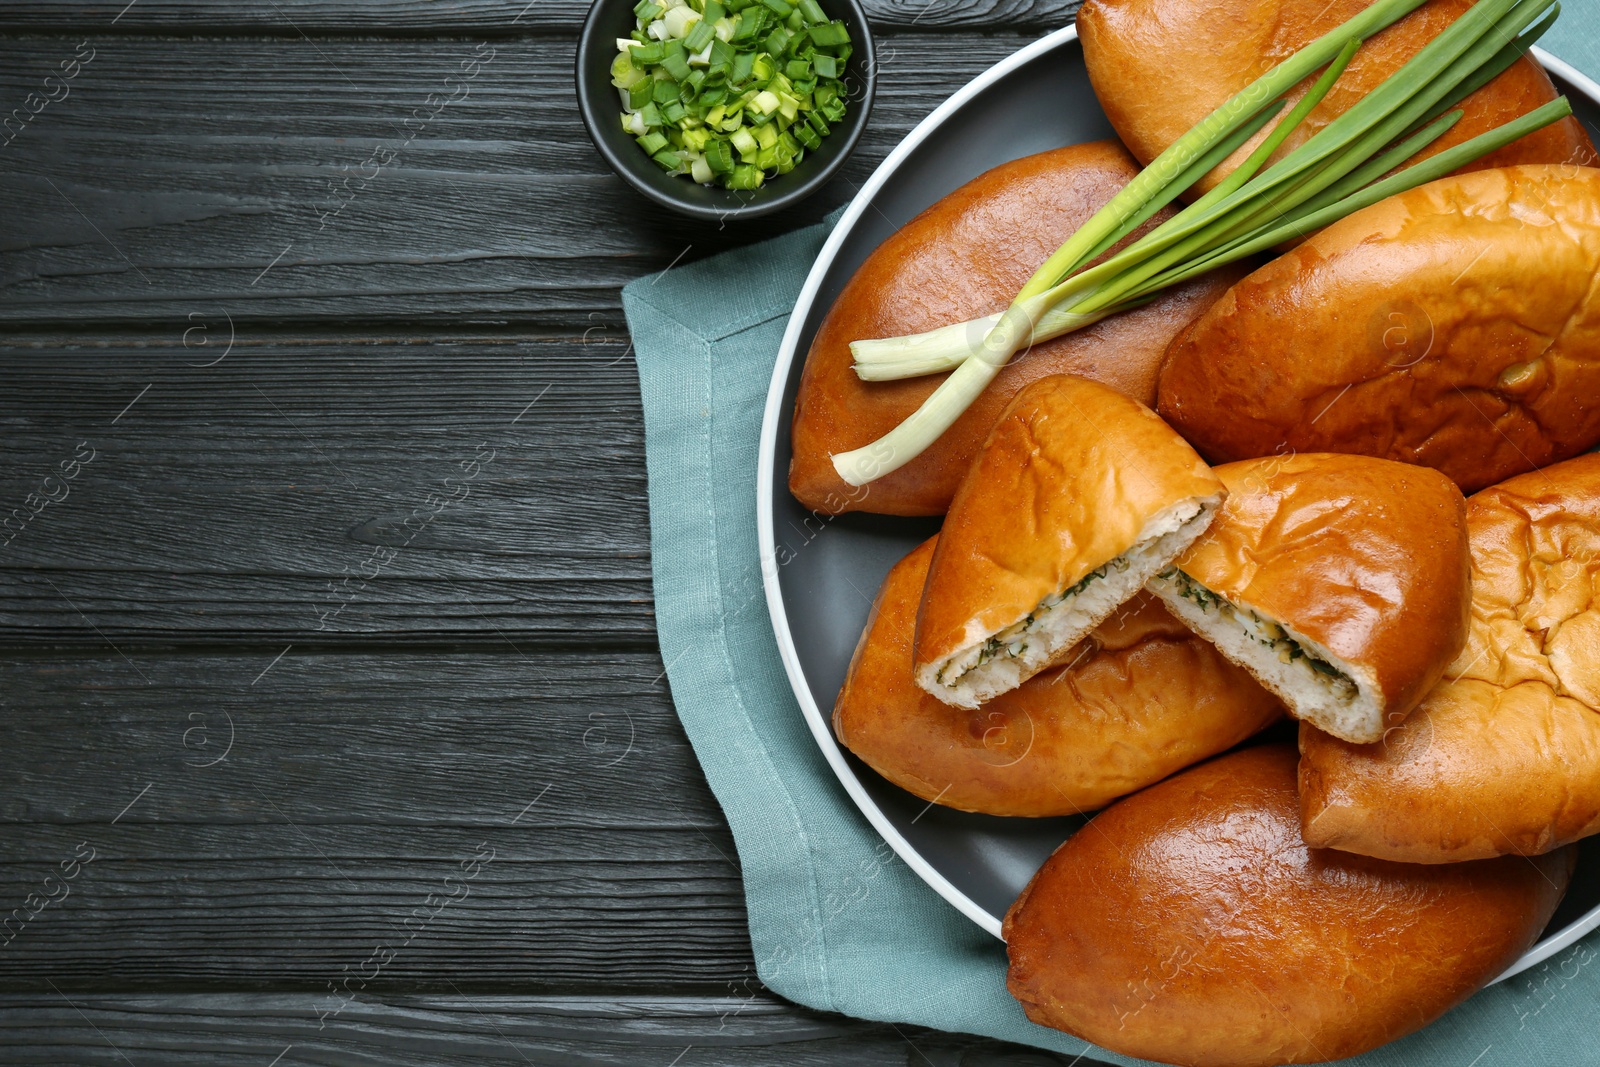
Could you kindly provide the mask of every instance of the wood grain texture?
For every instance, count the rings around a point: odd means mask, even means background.
[[[1027,41],[1024,36],[964,37],[886,35],[878,52],[885,75],[867,133],[840,176],[802,206],[726,229],[664,213],[626,186],[600,160],[579,120],[572,84],[573,40],[567,37],[501,41],[236,39],[168,40],[93,38],[64,99],[47,105],[0,150],[0,201],[12,206],[11,223],[0,239],[0,323],[157,323],[180,334],[191,314],[230,315],[235,323],[453,320],[576,328],[620,324],[619,287],[633,278],[817,220],[843,202],[915,123],[959,86]],[[22,106],[78,47],[68,37],[0,39],[0,110]]]
[[[737,991],[719,998],[655,997],[598,998],[459,995],[363,998],[317,1027],[328,1002],[304,994],[149,996],[79,994],[0,997],[0,1058],[16,1067],[50,1064],[117,1065],[156,1063],[178,1067],[221,1062],[279,1067],[343,1067],[380,1063],[396,1067],[480,1067],[513,1064],[547,1067],[648,1065],[662,1067],[1103,1067],[1097,1061],[1051,1054],[975,1037],[852,1020],[795,1007],[764,993]]]
[[[48,5],[19,0],[7,0],[0,4],[0,32],[103,33],[112,30],[128,33],[201,34],[246,32],[313,36],[330,33],[533,35],[576,32],[589,8],[587,0],[339,0],[248,0],[237,4],[218,0],[140,0],[124,8],[125,0],[56,0]],[[921,31],[1046,30],[1068,24],[1082,0],[864,0],[874,28],[914,28]]]
[[[969,1037],[843,1019],[786,1005],[755,982],[734,844],[673,712],[653,632],[641,408],[617,292],[624,281],[816,220],[842,201],[926,112],[988,65],[1069,18],[1077,0],[871,0],[886,78],[865,142],[838,181],[798,210],[726,231],[660,215],[604,169],[578,121],[569,68],[585,0],[503,4],[479,0],[151,0],[0,2],[0,117],[25,109],[0,136],[0,324],[0,920],[0,1060],[8,1064],[175,1064],[903,1065],[1042,1067],[1079,1061]],[[343,1008],[330,987],[361,973],[380,944],[398,949]],[[93,50],[61,97],[27,117],[39,94],[81,48]]]
[[[280,1064],[664,1064],[694,1045],[693,1064],[947,1064],[951,1067],[1036,1067],[1077,1061],[975,1038],[862,1022],[796,1008],[767,993],[753,974],[734,850],[667,700],[658,657],[641,653],[569,658],[558,673],[522,657],[474,654],[265,656],[243,654],[102,656],[8,653],[0,665],[0,906],[28,911],[30,893],[58,898],[25,922],[7,911],[0,962],[0,1059],[7,1063],[266,1063],[291,1044]]]
[[[58,337],[0,348],[6,378],[0,464],[0,644],[72,642],[100,648],[152,642],[245,640],[261,645],[348,640],[476,641],[495,649],[549,643],[654,647],[642,417],[632,354],[614,331],[593,330],[588,338],[474,337],[262,340],[241,329],[230,351],[228,322],[214,312],[174,323],[141,345],[75,343]],[[76,454],[90,455],[66,481]]]
[[[377,943],[400,947],[369,988],[551,991],[716,988],[751,965],[734,847],[671,707],[658,655],[641,652],[546,659],[507,654],[303,655],[293,651],[204,655],[6,655],[0,659],[0,913],[0,989],[31,992],[48,977],[64,989],[322,987],[361,966]],[[59,899],[41,908],[30,893]]]

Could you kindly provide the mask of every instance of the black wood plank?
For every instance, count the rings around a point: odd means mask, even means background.
[[[0,26],[72,34],[0,42],[0,92],[18,104],[77,53],[78,33],[148,31],[191,40],[96,38],[67,99],[55,101],[0,149],[0,200],[13,209],[0,244],[0,316],[23,341],[1,353],[0,505],[0,645],[79,645],[77,655],[18,651],[1,656],[0,894],[24,908],[73,869],[69,895],[3,935],[0,1058],[9,1063],[900,1063],[1041,1065],[1068,1061],[977,1040],[817,1016],[755,993],[734,850],[668,705],[652,637],[638,402],[615,296],[622,280],[821,217],[947,92],[1026,39],[944,39],[931,32],[971,24],[1026,34],[1067,17],[1059,3],[879,1],[882,24],[915,27],[883,54],[904,64],[847,179],[802,210],[732,233],[657,218],[594,160],[570,102],[570,38],[581,3],[526,9],[481,3],[79,4],[0,6]],[[474,41],[339,39],[368,33],[494,37],[467,97],[408,129],[405,120],[481,49]],[[322,990],[398,939],[404,948],[347,1007]],[[145,341],[78,347],[50,330],[63,321],[137,332]],[[343,324],[451,320],[451,336],[424,342],[382,325],[331,336]],[[472,649],[363,655],[334,645],[399,640]],[[150,644],[250,644],[224,653],[142,654]],[[298,995],[175,996],[201,988],[302,990]],[[274,339],[269,324],[311,322],[320,339]],[[650,996],[664,989],[733,994],[719,1000]],[[393,157],[367,182],[358,173],[375,152]],[[564,329],[565,339],[515,336],[540,325]],[[261,40],[193,40],[216,31],[261,35]],[[471,337],[461,322],[514,326]]]
[[[149,344],[75,344],[58,337],[0,347],[6,380],[0,403],[0,643],[74,643],[89,647],[245,640],[270,648],[351,640],[477,641],[491,648],[561,644],[654,646],[642,419],[632,355],[616,330],[594,329],[587,338],[475,337],[433,340],[264,340],[242,325],[230,350],[227,320],[214,310],[171,323]]]
[[[620,321],[618,288],[632,278],[816,220],[842,202],[918,120],[967,80],[1026,42],[1022,35],[954,38],[915,33],[886,36],[879,55],[886,73],[868,133],[842,175],[806,204],[766,219],[726,227],[680,219],[652,206],[604,167],[578,120],[572,85],[571,37],[495,41],[238,39],[176,40],[92,38],[63,99],[46,105],[0,149],[0,201],[9,207],[0,245],[0,324],[129,323],[181,333],[191,315],[230,316],[234,322],[458,320],[560,326],[578,331]],[[69,37],[0,40],[0,99],[20,105],[80,49]]]
[[[739,875],[730,838],[670,705],[659,657],[648,653],[538,657],[504,654],[287,655],[0,656],[0,977],[0,990],[37,991],[48,978],[64,989],[321,988],[360,967],[378,943],[398,948],[370,990],[506,990],[569,993],[590,990],[718,989],[751,965]]]
[[[9,831],[5,849],[8,937],[0,967],[0,988],[30,992],[49,977],[65,989],[323,988],[361,969],[379,946],[394,952],[368,987],[375,991],[463,988],[561,992],[717,988],[751,962],[740,883],[725,832],[689,829],[526,826],[538,809],[517,826],[444,828],[278,826],[86,825]],[[241,794],[229,806],[252,806],[268,817],[290,797]],[[56,881],[78,855],[94,858],[71,883]],[[507,825],[540,790],[508,797]],[[161,782],[134,807],[162,802]],[[69,892],[59,904],[41,906],[38,899]],[[131,803],[142,787],[135,782],[122,803]]]
[[[290,656],[277,660],[238,654],[114,657],[9,654],[0,661],[0,901],[14,907],[0,926],[0,1063],[247,1063],[310,1064],[786,1064],[946,1064],[952,1067],[1038,1067],[1075,1061],[975,1038],[880,1025],[797,1009],[768,994],[755,978],[733,845],[667,701],[658,657],[639,653],[542,661],[480,654]]]
[[[980,1038],[853,1020],[802,1009],[733,983],[733,992],[720,998],[632,997],[627,998],[443,996],[358,998],[336,1016],[318,1017],[337,1001],[300,994],[145,996],[74,994],[0,997],[0,1056],[10,1065],[106,1064],[259,1064],[265,1067],[350,1067],[380,1063],[394,1067],[478,1067],[490,1064],[525,1064],[534,1067],[1005,1067],[1102,1067],[1097,1061],[1061,1056]]]
[[[98,33],[113,31],[193,35],[243,32],[317,36],[328,33],[525,35],[575,32],[589,8],[587,0],[275,0],[246,0],[236,3],[214,0],[58,0],[48,4],[17,0],[0,2],[0,31],[40,31]],[[1082,0],[865,0],[875,27],[951,31],[1049,29],[1068,23]]]

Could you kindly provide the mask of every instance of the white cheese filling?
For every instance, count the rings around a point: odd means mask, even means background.
[[[1012,689],[1055,662],[1131,597],[1193,542],[1209,524],[1215,502],[1193,499],[1180,502],[1153,518],[1141,533],[1141,539],[1128,551],[1099,566],[1074,585],[1044,598],[1025,618],[918,673],[920,685],[946,703],[971,708]]]
[[[1378,740],[1382,732],[1382,702],[1371,677],[1344,662],[1319,643],[1249,606],[1223,597],[1178,568],[1171,568],[1149,581],[1148,586],[1189,627],[1213,643],[1225,657],[1246,669],[1283,701],[1295,716],[1309,721],[1323,730],[1360,744]]]

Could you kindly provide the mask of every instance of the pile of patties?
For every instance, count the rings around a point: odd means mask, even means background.
[[[1130,1055],[1195,1066],[1306,1063],[1351,1056],[1422,1027],[1490,981],[1534,944],[1571,880],[1574,841],[1600,830],[1600,455],[1583,455],[1600,441],[1600,175],[1589,139],[1574,121],[1523,139],[1479,166],[1361,210],[1251,271],[1219,272],[1014,360],[943,439],[862,494],[840,483],[828,456],[869,443],[918,406],[940,377],[864,383],[850,371],[849,341],[915,332],[999,311],[1036,265],[1138,170],[1121,144],[1078,145],[1002,165],[940,201],[870,256],[822,324],[807,360],[794,419],[790,491],[816,511],[944,516],[943,527],[885,578],[833,712],[838,740],[885,778],[930,802],[1005,817],[1099,813],[1046,862],[1005,918],[1011,989],[1032,1019]],[[1354,0],[1089,0],[1079,18],[1091,79],[1123,141],[1145,161],[1278,54],[1351,16]],[[1463,126],[1529,109],[1554,95],[1542,71],[1524,59],[1465,101]],[[1468,3],[1435,0],[1380,36],[1366,79],[1383,78]],[[1250,740],[1288,715],[1299,722],[1299,745]],[[1220,40],[1212,26],[1259,23],[1271,31]]]

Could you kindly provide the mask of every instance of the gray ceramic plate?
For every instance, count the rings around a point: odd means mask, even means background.
[[[805,353],[826,310],[866,256],[904,223],[945,194],[1002,162],[1055,147],[1115,136],[1089,84],[1074,26],[1037,41],[982,74],[926,118],[885,160],[850,206],[819,256],[802,291],[781,347],[767,402],[758,475],[758,525],[766,592],[779,646],[796,696],[821,749],[856,804],[904,861],[961,912],[998,937],[1001,917],[1036,869],[1083,821],[1072,817],[1040,820],[973,815],[929,804],[889,784],[837,745],[827,721],[874,594],[891,565],[937,529],[938,521],[853,514],[821,521],[793,500],[785,488],[790,455],[790,420]],[[1600,843],[1584,847],[1574,885],[1541,941],[1506,976],[1532,966],[1600,924]],[[1541,51],[1538,57],[1600,140],[1600,86]]]

